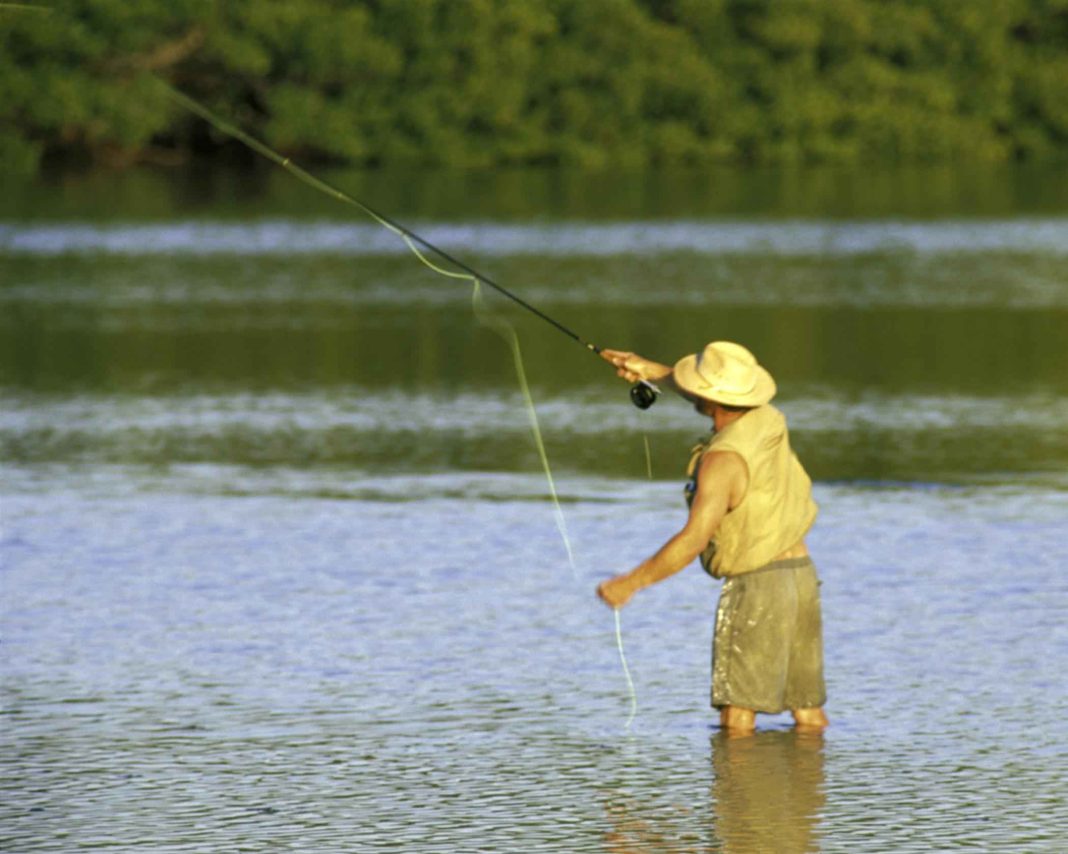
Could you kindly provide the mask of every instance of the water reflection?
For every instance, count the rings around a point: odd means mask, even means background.
[[[714,806],[716,835],[725,852],[775,851],[781,854],[819,850],[819,822],[826,800],[824,784],[824,738],[822,733],[790,730],[757,732],[746,736],[731,736],[720,731],[711,740],[713,779],[711,793]]]
[[[614,852],[667,851],[775,852],[779,854],[820,850],[821,822],[826,801],[824,769],[824,734],[793,729],[762,731],[746,735],[731,735],[719,731],[710,738],[711,783],[708,802],[659,803],[646,797],[636,798],[622,785],[606,794],[605,809],[609,824],[604,840],[606,850]]]

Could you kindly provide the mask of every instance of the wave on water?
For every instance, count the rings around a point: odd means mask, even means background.
[[[180,394],[157,396],[121,395],[6,395],[0,414],[0,437],[45,430],[53,437],[65,432],[112,434],[129,431],[145,437],[157,432],[210,433],[237,429],[268,433],[321,433],[342,429],[360,433],[419,435],[441,433],[467,439],[529,430],[529,416],[522,396],[513,392],[445,394],[377,392],[354,388],[348,391],[293,393]],[[1068,426],[1068,397],[1038,393],[1015,396],[919,395],[866,394],[851,400],[817,392],[778,401],[794,432],[847,433],[879,428],[903,432],[948,430],[1015,429],[1064,433]],[[587,392],[535,401],[542,428],[569,435],[603,436],[609,424],[613,431],[663,433],[692,431],[696,437],[707,430],[707,420],[670,401],[642,413],[621,405],[619,398],[598,398]],[[910,412],[907,425],[901,423],[901,412]]]
[[[349,482],[352,477],[412,475],[414,484],[426,473],[471,472],[515,474],[540,470],[521,395],[497,391],[447,395],[354,389],[325,392],[215,393],[157,395],[75,395],[8,394],[0,411],[0,461],[27,469],[27,489],[84,481],[87,489],[111,466],[149,466],[163,484],[175,466],[196,466],[205,477],[195,487],[212,493],[309,492],[288,482],[285,469],[329,471],[311,493],[394,501],[376,482],[353,491]],[[1018,483],[1028,479],[1064,490],[1068,442],[1068,395],[1051,392],[1003,396],[903,394],[828,395],[817,389],[779,403],[790,421],[795,444],[817,479],[843,482]],[[708,421],[673,400],[642,414],[618,399],[586,392],[534,399],[555,476],[646,478],[649,465],[655,478],[676,480],[690,446],[707,435]],[[231,466],[259,468],[265,473],[260,487],[242,486],[217,474]],[[495,496],[481,487],[474,492],[443,496]]]
[[[450,223],[420,222],[411,225],[422,237],[446,250],[489,256],[584,256],[651,255],[685,252],[719,255],[847,256],[887,251],[923,254],[1008,252],[1068,255],[1068,217],[999,220],[873,221],[698,221],[534,224]],[[117,223],[99,226],[76,222],[41,224],[0,224],[1,253],[47,256],[81,254],[210,256],[215,255],[264,256],[323,254],[370,256],[403,254],[410,250],[395,235],[376,225],[317,221],[267,220],[249,223],[190,221],[149,224]]]

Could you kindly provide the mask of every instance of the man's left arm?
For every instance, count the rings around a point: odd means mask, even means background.
[[[665,543],[655,554],[630,571],[603,582],[597,589],[597,593],[605,603],[615,608],[624,606],[637,591],[674,575],[695,559],[708,544],[722,520],[732,506],[746,475],[745,464],[739,456],[731,452],[713,453],[704,455],[698,475],[698,488],[685,526]]]

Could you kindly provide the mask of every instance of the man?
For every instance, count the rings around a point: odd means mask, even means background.
[[[712,705],[720,711],[720,724],[732,732],[752,732],[757,712],[776,714],[789,708],[799,729],[826,728],[819,583],[804,540],[818,510],[811,496],[811,481],[791,449],[784,416],[769,404],[777,389],[773,379],[744,346],[720,340],[668,367],[628,352],[605,350],[600,354],[617,368],[617,374],[630,382],[646,380],[668,386],[695,404],[696,411],[713,419],[711,439],[695,448],[688,470],[687,498],[691,506],[686,525],[652,556],[630,571],[603,582],[596,592],[610,607],[623,607],[637,591],[677,573],[697,557],[712,576],[725,579],[717,610],[713,649]]]

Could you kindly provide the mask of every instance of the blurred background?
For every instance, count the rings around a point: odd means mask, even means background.
[[[1033,476],[1062,483],[1068,455],[1068,282],[1068,101],[1059,82],[1068,76],[1068,5],[1050,0],[959,2],[602,0],[163,3],[98,1],[0,8],[0,168],[6,171],[0,209],[0,380],[8,399],[0,439],[10,462],[197,463],[358,466],[368,470],[526,470],[533,459],[508,353],[493,334],[473,324],[466,287],[431,274],[364,214],[314,191],[168,98],[160,77],[361,199],[415,228],[599,345],[636,350],[668,363],[714,338],[742,339],[773,369],[793,416],[799,448],[819,479],[963,480]],[[655,474],[674,478],[679,447],[704,428],[659,408],[637,421],[603,366],[535,319],[519,315],[526,362],[561,469],[621,475],[645,471],[632,442],[603,440],[612,423],[654,434]],[[395,453],[398,436],[418,435],[408,453]]]

